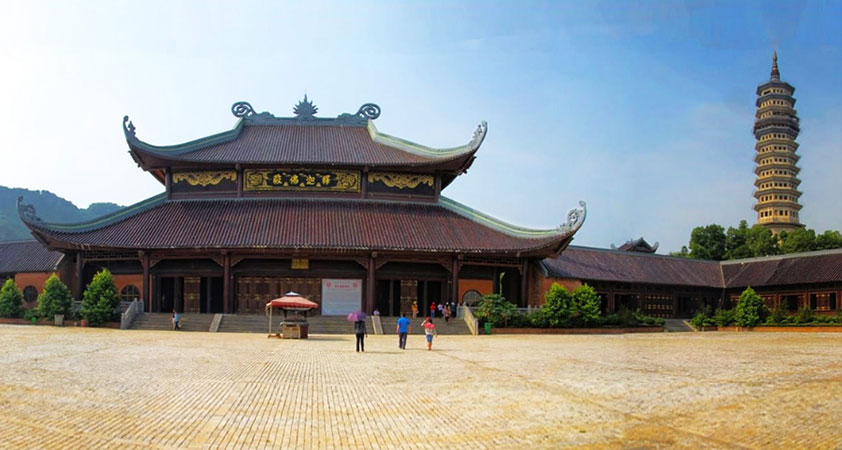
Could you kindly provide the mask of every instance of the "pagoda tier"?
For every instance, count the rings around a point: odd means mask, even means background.
[[[169,200],[162,194],[90,222],[71,224],[53,224],[40,221],[32,207],[19,201],[19,216],[38,239],[51,248],[74,250],[236,249],[246,251],[312,253],[394,252],[474,254],[525,257],[544,257],[557,254],[567,246],[585,219],[585,206],[569,211],[567,222],[554,230],[532,230],[508,224],[444,197],[435,204],[364,200],[285,198],[195,200]]]
[[[354,114],[343,114],[335,118],[316,118],[317,107],[305,97],[294,109],[295,117],[277,117],[267,112],[256,113],[248,102],[237,102],[232,107],[232,112],[239,120],[231,130],[178,145],[158,146],[141,141],[137,136],[134,124],[125,116],[124,131],[131,155],[138,164],[170,189],[172,176],[180,172],[192,174],[203,171],[235,170],[239,179],[249,177],[243,170],[296,169],[304,168],[311,169],[342,168],[355,170],[364,175],[368,172],[385,171],[421,175],[433,177],[440,190],[468,169],[488,130],[484,121],[480,124],[467,144],[451,148],[439,149],[425,146],[379,132],[372,122],[380,115],[381,109],[375,104],[365,104]]]
[[[785,230],[796,229],[805,226],[799,222],[799,212],[803,206],[798,202],[802,193],[797,189],[801,181],[797,176],[800,170],[796,164],[800,158],[796,153],[798,145],[795,141],[800,131],[799,119],[794,108],[795,102],[793,95],[795,88],[788,83],[780,81],[776,51],[773,56],[773,62],[770,80],[758,86],[756,103],[757,109],[753,131],[757,141],[755,158],[756,166],[755,196],[756,202],[754,208],[757,213],[757,223],[766,226],[776,233]]]

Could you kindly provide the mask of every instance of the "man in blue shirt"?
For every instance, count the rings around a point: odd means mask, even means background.
[[[406,345],[407,335],[411,330],[410,320],[406,317],[405,313],[400,316],[397,322],[396,331],[399,336],[399,348],[405,350]]]

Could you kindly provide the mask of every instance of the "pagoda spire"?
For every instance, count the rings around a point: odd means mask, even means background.
[[[780,80],[780,75],[778,67],[776,49],[773,53],[773,61],[771,71],[771,79],[774,80]]]

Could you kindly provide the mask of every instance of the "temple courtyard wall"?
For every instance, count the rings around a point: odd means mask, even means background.
[[[189,333],[0,325],[0,408],[0,440],[5,448],[148,448],[333,448],[338,447],[381,448],[557,448],[561,446],[719,448],[837,448],[842,442],[842,345],[839,334],[803,333],[669,333],[592,336],[441,336],[435,340],[432,352],[427,352],[420,336],[411,336],[406,352],[397,350],[396,336],[370,336],[364,353],[354,353],[352,335],[315,336],[309,340],[276,340],[253,334]]]

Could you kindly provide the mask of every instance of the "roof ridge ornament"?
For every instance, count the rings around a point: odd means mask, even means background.
[[[35,208],[33,204],[27,204],[23,202],[23,196],[19,196],[17,199],[17,205],[19,217],[23,220],[31,223],[33,222],[38,223],[43,222],[41,218],[37,216]]]
[[[307,98],[306,92],[303,100],[298,102],[298,104],[294,107],[293,111],[297,118],[307,120],[314,119],[315,115],[318,111],[318,107],[316,107],[312,101]]]
[[[380,116],[381,112],[381,108],[377,105],[373,103],[364,103],[359,109],[355,115],[356,116],[363,120],[372,120],[376,119]]]
[[[559,226],[558,230],[563,233],[575,233],[583,224],[586,218],[587,211],[586,202],[580,200],[579,204],[581,208],[573,208],[568,211],[566,222]]]
[[[127,140],[136,140],[136,128],[130,120],[128,115],[125,115],[123,121],[124,134]]]
[[[477,127],[473,134],[472,140],[468,144],[471,150],[476,150],[480,147],[486,136],[488,127],[487,122],[483,120]]]

